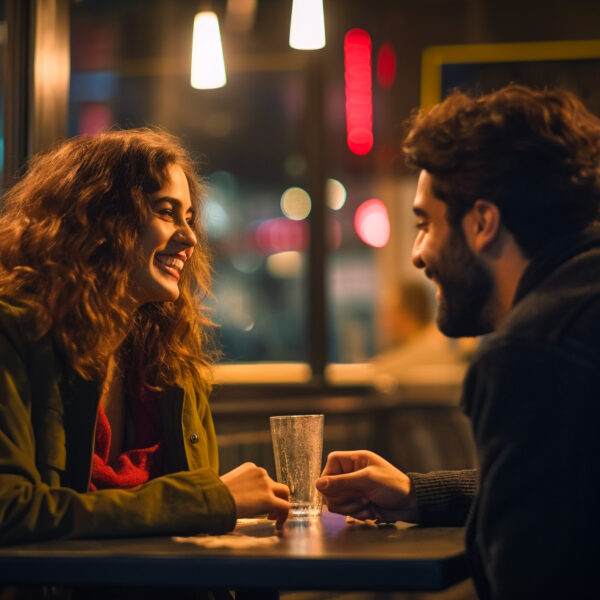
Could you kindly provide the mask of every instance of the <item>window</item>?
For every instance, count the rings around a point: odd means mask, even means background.
[[[253,35],[231,31],[227,20],[222,19],[229,82],[223,89],[197,90],[190,87],[189,76],[192,26],[196,2],[102,2],[75,3],[71,11],[71,47],[72,65],[69,108],[69,135],[94,132],[114,125],[125,127],[152,125],[161,126],[179,136],[200,162],[208,193],[204,218],[214,257],[214,319],[219,325],[219,336],[227,362],[284,361],[307,362],[307,253],[310,233],[306,218],[310,210],[310,200],[306,194],[307,162],[303,147],[304,95],[304,56],[288,48],[284,31],[278,36],[262,35],[272,27],[264,18],[285,18],[274,2],[254,16],[262,30]]]
[[[68,3],[70,35],[70,69],[67,135],[92,133],[108,127],[158,126],[175,133],[198,160],[207,190],[205,221],[214,256],[214,313],[224,354],[224,364],[269,363],[257,376],[262,381],[313,383],[312,389],[331,383],[365,383],[369,379],[361,365],[396,341],[384,310],[394,304],[400,282],[413,279],[425,290],[421,304],[433,300],[424,280],[410,265],[410,248],[413,238],[411,204],[417,178],[402,169],[398,148],[401,135],[394,82],[394,47],[401,10],[392,0],[368,7],[359,0],[330,0],[326,2],[327,48],[317,52],[290,50],[288,43],[291,1],[265,0],[244,2],[215,0],[212,4],[220,19],[228,83],[218,90],[195,90],[189,84],[193,17],[198,8],[196,0],[79,0]],[[376,143],[368,154],[354,154],[347,145],[344,39],[348,30],[363,28],[371,44],[373,128]],[[251,7],[243,23],[232,14],[232,5]],[[387,72],[381,75],[380,55],[387,55]],[[372,224],[385,233],[371,237]],[[278,371],[273,363],[286,363],[285,371]]]

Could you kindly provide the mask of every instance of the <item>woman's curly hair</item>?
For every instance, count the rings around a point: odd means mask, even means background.
[[[565,90],[535,90],[521,85],[511,84],[495,92],[474,98],[456,91],[429,111],[422,111],[414,115],[403,149],[409,165],[428,171],[432,177],[433,193],[441,200],[447,203],[449,219],[456,224],[478,198],[494,202],[499,207],[504,223],[526,255],[530,257],[558,236],[580,231],[597,218],[600,201],[600,120],[588,111],[576,96]]]
[[[168,168],[173,164],[181,167],[188,181],[192,206],[196,215],[200,213],[201,190],[192,160],[176,138],[162,131],[150,129],[133,129],[106,132],[91,136],[76,137],[32,159],[26,174],[4,197],[0,213],[0,297],[28,308],[40,338],[49,333],[54,341],[68,356],[75,370],[85,379],[103,379],[110,356],[115,356],[122,372],[134,371],[149,386],[180,385],[192,378],[208,389],[210,385],[210,366],[213,356],[208,333],[212,324],[200,302],[209,292],[211,277],[206,239],[196,219],[192,226],[199,242],[185,266],[179,284],[180,294],[177,301],[145,304],[133,312],[123,307],[136,305],[131,293],[131,274],[141,249],[140,235],[150,215],[149,195],[161,189],[169,180]]]

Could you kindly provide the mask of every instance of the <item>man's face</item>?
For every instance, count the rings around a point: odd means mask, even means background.
[[[494,328],[489,316],[491,299],[494,291],[494,282],[491,274],[483,261],[474,254],[467,244],[462,226],[451,226],[447,219],[447,204],[433,196],[431,177],[426,171],[421,171],[413,207],[417,220],[417,236],[413,246],[412,257],[413,264],[418,268],[424,269],[426,276],[435,283],[438,308],[437,324],[442,333],[451,337],[474,336],[490,332]]]

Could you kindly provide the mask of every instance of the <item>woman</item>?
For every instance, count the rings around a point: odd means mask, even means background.
[[[62,537],[88,537],[170,533],[222,533],[233,529],[236,518],[268,513],[282,523],[289,507],[287,487],[272,481],[264,470],[248,462],[219,478],[215,435],[207,399],[210,388],[210,355],[207,349],[207,333],[210,323],[198,301],[208,293],[210,271],[198,214],[200,191],[189,156],[171,135],[143,128],[75,138],[32,160],[27,174],[5,195],[0,215],[0,545]]]

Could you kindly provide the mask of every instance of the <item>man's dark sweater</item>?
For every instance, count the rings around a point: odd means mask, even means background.
[[[464,382],[462,407],[470,417],[478,453],[479,477],[471,471],[425,475],[412,474],[424,524],[456,524],[467,514],[467,552],[480,599],[504,600],[600,597],[600,584],[592,584],[592,571],[600,559],[600,464],[600,263],[600,231],[596,231],[564,239],[531,262],[519,283],[513,308],[503,325],[485,340],[474,359]]]

